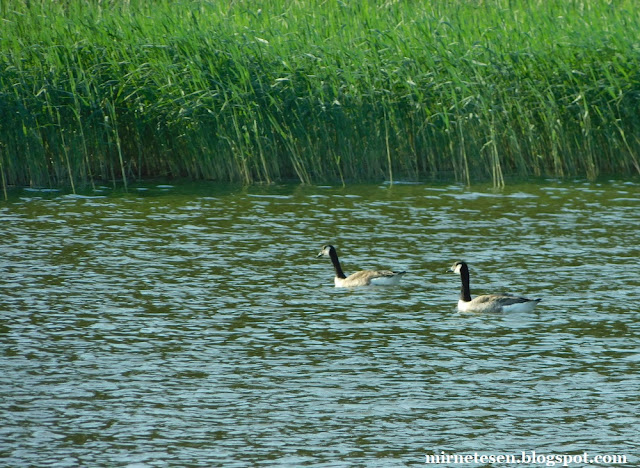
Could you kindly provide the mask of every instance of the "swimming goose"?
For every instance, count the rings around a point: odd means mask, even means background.
[[[407,272],[404,271],[400,272],[395,272],[387,270],[367,270],[359,271],[348,276],[345,275],[339,261],[336,250],[332,245],[324,245],[316,258],[327,256],[331,258],[335,271],[335,277],[334,279],[335,287],[353,287],[375,285],[397,285],[403,275]]]
[[[469,282],[469,269],[465,262],[458,261],[452,265],[451,271],[460,275],[462,283],[460,297],[458,304],[458,310],[461,312],[531,312],[542,299],[531,299],[504,294],[502,295],[484,295],[473,298],[471,298]]]

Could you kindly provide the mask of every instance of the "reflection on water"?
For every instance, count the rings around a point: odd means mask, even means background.
[[[640,252],[640,185],[633,183],[548,183],[515,185],[502,192],[441,185],[356,186],[347,188],[286,186],[241,188],[213,185],[144,187],[126,195],[67,196],[31,190],[0,206],[0,342],[3,355],[0,365],[0,460],[8,466],[416,466],[432,453],[561,453],[626,454],[637,463],[640,342],[638,259]],[[446,270],[458,258],[470,263],[472,293],[508,292],[544,298],[534,313],[513,315],[460,315],[455,311],[460,279]],[[325,242],[337,246],[346,273],[365,268],[409,270],[400,287],[352,290],[335,289],[330,261],[314,257]]]

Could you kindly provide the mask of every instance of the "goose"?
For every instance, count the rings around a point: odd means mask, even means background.
[[[469,277],[469,270],[467,264],[462,261],[457,261],[451,266],[451,271],[461,276],[462,283],[460,297],[458,304],[458,311],[463,312],[529,312],[533,310],[542,299],[532,299],[505,294],[499,295],[492,294],[479,296],[472,299],[470,294]]]
[[[398,284],[401,278],[406,272],[395,272],[387,270],[364,270],[353,273],[347,277],[344,273],[340,264],[336,250],[332,245],[324,245],[316,258],[324,256],[330,257],[335,270],[335,277],[334,279],[335,287],[353,287],[375,285],[383,285],[388,286]]]

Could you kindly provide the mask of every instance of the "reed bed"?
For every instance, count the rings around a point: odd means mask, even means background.
[[[306,183],[331,180],[352,181],[450,177],[465,182],[490,179],[498,187],[510,176],[596,177],[603,174],[640,174],[640,12],[634,0],[485,0],[443,0],[438,2],[281,0],[218,2],[196,1],[10,1],[1,2],[0,67],[0,177],[3,185],[69,186],[73,189],[107,180],[119,185],[149,177],[180,177],[251,183],[293,179]]]

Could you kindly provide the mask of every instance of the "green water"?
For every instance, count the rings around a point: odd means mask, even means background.
[[[597,183],[545,181],[511,186],[499,193],[483,187],[468,189],[454,185],[366,185],[343,188],[286,186],[240,188],[213,184],[139,187],[124,195],[106,189],[86,197],[24,190],[0,206],[0,464],[8,466],[227,466],[423,466],[427,454],[514,454],[533,450],[542,454],[624,454],[637,465],[640,427],[640,280],[640,184],[620,181]],[[453,261],[462,259],[470,264],[472,293],[509,292],[544,299],[533,313],[505,315],[460,315],[456,310],[460,278],[446,271]],[[337,246],[346,274],[362,268],[387,268],[409,271],[398,288],[334,289],[330,260],[315,257],[325,242]]]

